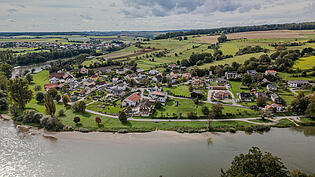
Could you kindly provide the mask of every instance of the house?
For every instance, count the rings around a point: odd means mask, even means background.
[[[150,75],[154,75],[159,74],[159,71],[155,70],[151,70],[147,73]]]
[[[190,79],[191,78],[191,74],[189,73],[183,73],[182,76],[183,78]]]
[[[60,81],[61,80],[55,77],[54,77],[50,79],[49,78],[49,82],[52,84],[59,83]]]
[[[266,98],[267,96],[268,95],[264,92],[256,92],[255,94],[256,98],[261,97],[262,97]]]
[[[91,80],[96,81],[100,78],[99,77],[98,75],[92,75],[90,78]]]
[[[238,78],[238,75],[236,71],[227,71],[229,72],[225,72],[225,77],[227,80],[234,79]]]
[[[146,78],[146,74],[143,72],[142,72],[138,74],[138,77],[142,79],[145,78]]]
[[[266,70],[265,73],[265,75],[271,75],[276,76],[277,72],[278,71],[272,70]]]
[[[277,90],[277,86],[274,84],[268,84],[266,88],[267,88],[268,91],[276,91]]]
[[[229,93],[228,92],[218,91],[220,92],[215,92],[214,94],[214,98],[222,100],[228,98],[229,98]]]
[[[294,81],[288,81],[288,86],[291,87],[300,87],[307,86],[309,83],[309,81],[305,80],[296,80]]]
[[[54,88],[58,90],[62,88],[63,86],[63,84],[59,84],[56,83],[52,84],[45,84],[44,87],[47,92],[50,88],[51,89]]]
[[[121,90],[117,88],[115,88],[111,90],[111,92],[114,96],[121,97],[125,95],[125,94],[124,90]]]
[[[149,116],[152,110],[153,106],[153,101],[147,100],[145,100],[139,104],[139,112],[141,116]]]
[[[88,69],[84,67],[83,66],[80,70],[80,73],[83,74],[87,74],[88,73]]]
[[[154,76],[152,79],[153,82],[161,82],[162,78],[162,76],[160,75],[156,75],[158,76]]]
[[[128,74],[126,77],[126,79],[131,80],[132,79],[136,79],[138,77],[137,74],[133,73],[132,74]]]
[[[281,106],[283,105],[277,104],[269,104],[271,105],[267,105],[266,104],[265,109],[273,112],[285,112],[285,107]]]
[[[172,69],[176,67],[176,64],[169,64],[168,67]]]
[[[217,80],[216,78],[216,83],[221,84],[227,84],[227,80],[222,78],[218,78]]]
[[[138,104],[139,104],[141,100],[141,95],[140,97],[139,92],[136,92],[130,95],[130,96],[123,100],[122,105],[124,107],[129,106],[134,107]]]
[[[252,101],[251,98],[252,95],[250,93],[242,92],[238,94],[240,100],[245,102],[249,102]]]
[[[282,101],[281,97],[274,93],[273,95],[272,93],[270,97],[271,99],[274,103],[281,104],[282,102]]]
[[[167,94],[166,92],[154,91],[149,94],[151,98],[155,100],[156,101],[158,101],[164,104],[165,102],[166,104],[167,98]]]
[[[256,70],[247,70],[247,74],[248,74],[252,77],[256,77],[258,73],[257,72]]]

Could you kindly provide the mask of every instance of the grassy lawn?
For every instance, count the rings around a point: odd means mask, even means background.
[[[116,104],[116,106],[112,105],[112,104],[108,106],[105,106],[105,108],[103,108],[104,103],[100,102],[96,102],[87,106],[87,109],[94,111],[100,112],[104,113],[117,114],[123,110],[123,108],[121,106],[121,101],[117,101]]]
[[[282,128],[291,127],[295,126],[295,124],[289,120],[287,119],[281,119],[278,124],[274,125],[274,127]]]
[[[211,108],[212,104],[206,103],[202,103],[202,102],[197,105],[195,105],[193,101],[188,99],[174,99],[167,102],[166,106],[165,106],[160,109],[156,110],[156,112],[152,115],[155,117],[173,117],[173,114],[180,115],[178,114],[182,113],[182,117],[187,117],[187,113],[192,112],[196,112],[198,116],[203,116],[202,109],[202,107],[206,105],[209,109]],[[228,113],[233,114],[237,114],[242,113],[236,117],[245,117],[254,116],[258,115],[258,112],[256,112],[250,109],[245,108],[241,108],[230,106],[224,106],[223,113],[224,114]],[[178,107],[176,107],[176,103],[178,100]]]
[[[177,96],[181,96],[190,97],[191,95],[189,91],[189,86],[187,85],[182,85],[180,86],[168,88],[164,87],[166,88],[163,88],[164,93],[165,92],[169,92],[172,95]]]
[[[243,87],[248,88],[245,86],[243,86],[241,81],[231,81],[229,82],[231,86],[231,91],[235,97],[236,98],[238,98],[237,93],[244,92],[249,92],[249,90],[244,90],[240,88]]]
[[[287,81],[296,80],[311,80],[315,79],[315,77],[313,76],[299,77],[295,77],[293,76],[294,74],[280,72],[278,73],[281,78]]]

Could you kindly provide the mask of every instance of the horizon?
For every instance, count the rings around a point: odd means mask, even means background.
[[[167,1],[163,0],[111,0],[104,2],[100,0],[93,0],[85,2],[76,2],[72,0],[67,2],[56,0],[48,2],[44,2],[39,0],[31,0],[27,2],[18,0],[0,2],[0,9],[4,12],[0,19],[0,32],[60,32],[58,31],[66,32],[99,31],[105,32],[120,31],[167,31],[172,30],[207,29],[226,27],[245,26],[268,24],[298,23],[306,21],[314,21],[315,17],[315,3],[310,0],[304,0],[297,2],[293,0],[282,0],[274,2],[267,0],[258,2],[251,0],[242,1],[240,0],[199,0],[195,1],[189,0],[171,0]]]

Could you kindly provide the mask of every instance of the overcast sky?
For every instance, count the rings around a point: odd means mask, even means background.
[[[107,31],[134,30],[160,30],[183,29],[190,29],[211,28],[229,26],[237,26],[263,24],[286,23],[308,21],[315,21],[315,4],[314,0],[48,0],[0,0],[0,31],[88,31],[92,30]]]

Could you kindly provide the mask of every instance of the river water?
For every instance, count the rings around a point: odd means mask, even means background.
[[[262,134],[256,133],[249,135],[242,132],[234,134],[227,133],[191,134],[180,134],[173,132],[155,132],[143,134],[127,134],[91,133],[87,134],[73,133],[57,133],[52,135],[58,138],[57,140],[45,138],[41,134],[33,135],[19,132],[12,122],[0,120],[0,176],[65,176],[86,177],[90,176],[119,177],[123,176],[128,177],[152,177],[157,176],[170,177],[190,177],[219,176],[220,172],[220,168],[227,168],[230,164],[234,156],[240,153],[246,153],[251,146],[259,146],[264,151],[268,151],[282,158],[285,165],[291,169],[300,169],[308,173],[315,173],[315,159],[314,155],[315,139],[315,128],[307,128],[273,129],[267,133]]]

